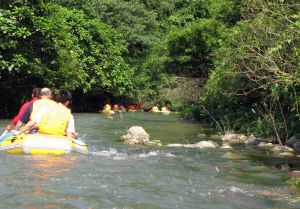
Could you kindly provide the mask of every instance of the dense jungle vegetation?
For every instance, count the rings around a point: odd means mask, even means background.
[[[0,0],[0,113],[4,118],[15,114],[22,102],[29,98],[32,88],[47,86],[56,91],[61,88],[68,88],[74,95],[73,107],[75,111],[98,111],[106,101],[143,104],[147,106],[155,105],[168,105],[174,110],[181,111],[185,117],[209,122],[223,130],[234,130],[265,136],[272,135],[283,141],[300,131],[299,97],[300,87],[300,2],[296,0]]]

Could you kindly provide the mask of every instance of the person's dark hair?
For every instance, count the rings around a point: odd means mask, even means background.
[[[35,97],[40,97],[41,93],[41,88],[33,88],[32,92],[32,96]]]
[[[72,97],[71,93],[67,90],[60,90],[56,96],[55,99],[57,102],[64,103],[68,101],[71,102],[72,98]]]

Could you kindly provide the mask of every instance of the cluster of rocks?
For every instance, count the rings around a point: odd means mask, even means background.
[[[300,139],[295,136],[286,141],[286,145],[282,146],[275,144],[275,139],[261,140],[253,135],[248,136],[231,132],[227,132],[223,135],[212,135],[208,136],[202,133],[198,134],[198,138],[202,141],[192,144],[169,144],[165,146],[170,147],[183,147],[188,148],[209,149],[219,148],[229,150],[221,157],[231,159],[241,159],[244,157],[234,151],[231,145],[236,144],[244,144],[247,146],[249,146],[261,148],[268,149],[273,156],[278,157],[294,157],[295,155],[300,158],[300,154],[296,154],[300,152]],[[120,137],[124,144],[137,144],[150,145],[163,146],[159,140],[154,140],[150,141],[150,137],[143,127],[139,126],[133,126],[127,130],[127,133]],[[278,169],[290,171],[292,165],[288,162],[283,162],[275,165]],[[288,174],[293,177],[300,177],[300,171],[292,171]],[[221,141],[222,143],[220,146],[214,141]]]
[[[270,149],[275,156],[285,156],[287,157],[296,155],[294,153],[300,152],[300,139],[297,139],[295,136],[290,138],[286,143],[286,145],[282,146],[275,144],[275,139],[261,140],[253,135],[247,136],[242,134],[238,134],[233,132],[227,132],[222,135],[216,135],[208,136],[202,133],[198,134],[198,138],[202,140],[194,144],[168,144],[167,147],[175,147],[198,148],[215,148],[219,147],[222,149],[232,149],[232,144],[242,143],[246,145],[252,146],[256,146],[260,148],[265,148]],[[143,127],[139,126],[133,126],[128,129],[125,135],[121,136],[121,140],[122,140],[124,144],[135,144],[154,145],[163,146],[159,140],[154,140],[150,141],[150,137],[148,133],[144,129]],[[222,143],[220,147],[215,141],[219,139]],[[206,140],[211,139],[213,140]]]
[[[290,137],[286,142],[286,145],[292,148],[297,152],[300,152],[300,137],[297,138],[296,136],[294,136]]]
[[[280,145],[275,143],[276,140],[272,138],[263,140],[261,140],[253,135],[248,136],[241,134],[237,134],[232,132],[228,132],[221,136],[222,141],[224,144],[243,143],[246,145],[255,146],[262,148],[270,149],[271,153],[275,156],[292,157],[296,155],[300,157],[300,139],[297,139],[295,136],[290,138],[285,144],[285,145],[280,146]],[[298,155],[296,154],[299,153]]]

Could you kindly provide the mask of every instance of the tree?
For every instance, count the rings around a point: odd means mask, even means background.
[[[148,54],[149,49],[157,43],[158,39],[158,23],[156,20],[156,12],[146,9],[144,4],[137,0],[132,1],[128,1],[122,0],[120,4],[120,0],[91,0],[84,2],[77,0],[72,1],[55,1],[61,4],[75,7],[84,11],[91,18],[95,18],[109,25],[114,28],[123,35],[128,52],[126,58],[130,63],[137,64],[141,62]]]
[[[167,41],[168,49],[168,54],[169,56],[166,65],[167,71],[181,76],[194,77],[207,77],[209,71],[212,67],[212,58],[213,52],[219,45],[219,41],[221,34],[222,30],[224,30],[224,26],[219,22],[215,20],[211,19],[202,19],[184,28],[178,28],[172,31],[169,36]]]
[[[20,81],[18,85],[22,88],[25,86],[43,85],[47,85],[55,90],[64,87],[70,89],[74,89],[79,88],[85,91],[93,89],[104,89],[115,92],[117,94],[123,94],[131,89],[133,70],[125,62],[122,56],[125,50],[124,42],[120,34],[106,24],[94,19],[88,19],[83,12],[76,10],[72,10],[50,3],[33,4],[26,2],[18,1],[15,5],[11,5],[10,9],[1,10],[0,21],[1,26],[0,37],[0,79],[1,91],[5,92],[9,89],[16,86],[16,81]]]
[[[215,63],[216,68],[211,75],[206,86],[206,94],[204,98],[205,104],[210,107],[215,107],[209,110],[222,119],[226,117],[230,121],[234,121],[234,125],[239,128],[245,129],[245,125],[241,124],[247,124],[248,131],[253,132],[255,131],[263,135],[272,134],[276,134],[279,144],[283,138],[285,140],[300,127],[299,118],[299,93],[300,89],[299,76],[300,69],[299,50],[300,43],[299,40],[299,7],[294,7],[295,2],[291,1],[280,3],[265,1],[246,1],[244,6],[245,10],[243,14],[245,20],[238,23],[227,36],[227,42],[219,49]]]

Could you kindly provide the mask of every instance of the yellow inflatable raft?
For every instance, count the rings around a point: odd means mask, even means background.
[[[76,152],[86,154],[88,153],[87,144],[79,140],[73,139],[67,137],[61,136],[48,135],[38,134],[23,134],[16,136],[11,136],[2,141],[0,145],[0,150],[4,150],[12,154],[30,154],[34,155],[41,154],[53,154],[55,155],[68,154],[72,152]]]

